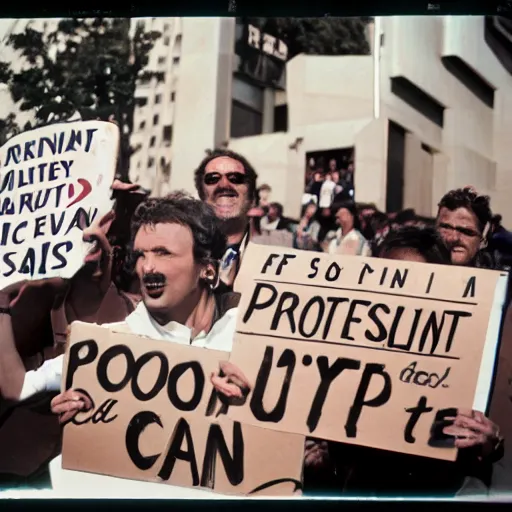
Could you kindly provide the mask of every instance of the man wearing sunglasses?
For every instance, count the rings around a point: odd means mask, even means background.
[[[215,149],[201,163],[195,172],[195,184],[199,197],[213,208],[217,217],[222,223],[222,229],[227,238],[228,247],[221,261],[219,291],[224,292],[232,291],[233,283],[239,268],[243,252],[249,241],[249,220],[248,213],[256,198],[256,185],[257,175],[254,169],[244,157],[232,151],[221,149]]]
[[[456,265],[485,267],[492,266],[484,260],[486,255],[483,250],[487,245],[490,229],[492,214],[487,196],[478,195],[476,191],[470,187],[449,191],[440,201],[436,223],[438,232],[450,250],[452,263]]]

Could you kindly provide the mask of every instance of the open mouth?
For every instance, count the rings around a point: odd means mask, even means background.
[[[163,276],[155,275],[147,276],[143,280],[143,284],[147,295],[152,298],[158,298],[163,294],[166,284],[165,278]]]
[[[165,284],[159,283],[149,283],[144,285],[144,287],[148,296],[152,298],[156,298],[160,297],[163,293],[165,288]]]

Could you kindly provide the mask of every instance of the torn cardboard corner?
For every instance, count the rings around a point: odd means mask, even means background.
[[[286,496],[296,494],[301,488],[305,438],[301,435],[283,433],[239,423],[219,414],[223,407],[210,381],[210,376],[230,355],[224,352],[147,339],[132,334],[115,332],[103,327],[78,322],[72,324],[63,380],[64,387],[85,390],[94,403],[93,411],[77,414],[75,422],[65,425],[63,437],[63,468],[68,469],[180,487],[205,488],[221,494]]]

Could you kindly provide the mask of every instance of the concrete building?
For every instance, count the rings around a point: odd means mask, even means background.
[[[136,107],[134,115],[134,127],[131,140],[132,146],[139,148],[132,157],[130,163],[130,179],[152,191],[153,195],[164,195],[170,191],[169,181],[173,156],[172,145],[176,99],[176,87],[180,71],[182,28],[182,18],[140,18],[132,20],[132,32],[135,32],[137,25],[141,25],[147,31],[156,31],[162,33],[150,53],[147,69],[159,75],[148,80],[140,80],[136,92]]]
[[[232,74],[237,65],[234,51],[236,35],[235,19],[221,18],[184,18],[181,58],[174,117],[171,187],[193,191],[193,171],[208,149],[223,144],[245,155],[257,170],[261,183],[268,183],[273,189],[273,199],[282,202],[288,216],[298,216],[307,155],[311,152],[355,148],[355,188],[357,201],[374,202],[379,208],[391,211],[413,206],[421,214],[434,215],[438,199],[449,189],[470,184],[492,197],[493,209],[503,215],[506,223],[512,223],[512,205],[508,199],[512,190],[512,145],[509,141],[512,125],[512,76],[490,46],[487,22],[483,17],[451,17],[383,17],[377,24],[377,52],[368,56],[298,56],[286,63],[286,87],[263,88]],[[256,112],[259,103],[261,132],[253,136],[233,137],[233,107],[243,98]],[[283,104],[287,111],[287,124],[276,131],[272,117]]]

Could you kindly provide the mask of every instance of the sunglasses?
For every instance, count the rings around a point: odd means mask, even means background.
[[[454,231],[459,233],[467,237],[472,238],[476,237],[481,236],[481,234],[469,228],[466,228],[458,226],[453,226],[449,224],[445,223],[440,223],[438,227],[440,230],[449,231]]]
[[[211,173],[205,174],[203,180],[204,180],[204,184],[209,185],[215,185],[221,180],[224,175],[232,185],[241,185],[247,183],[247,177],[245,174],[238,172],[230,172],[225,174],[215,173]]]

